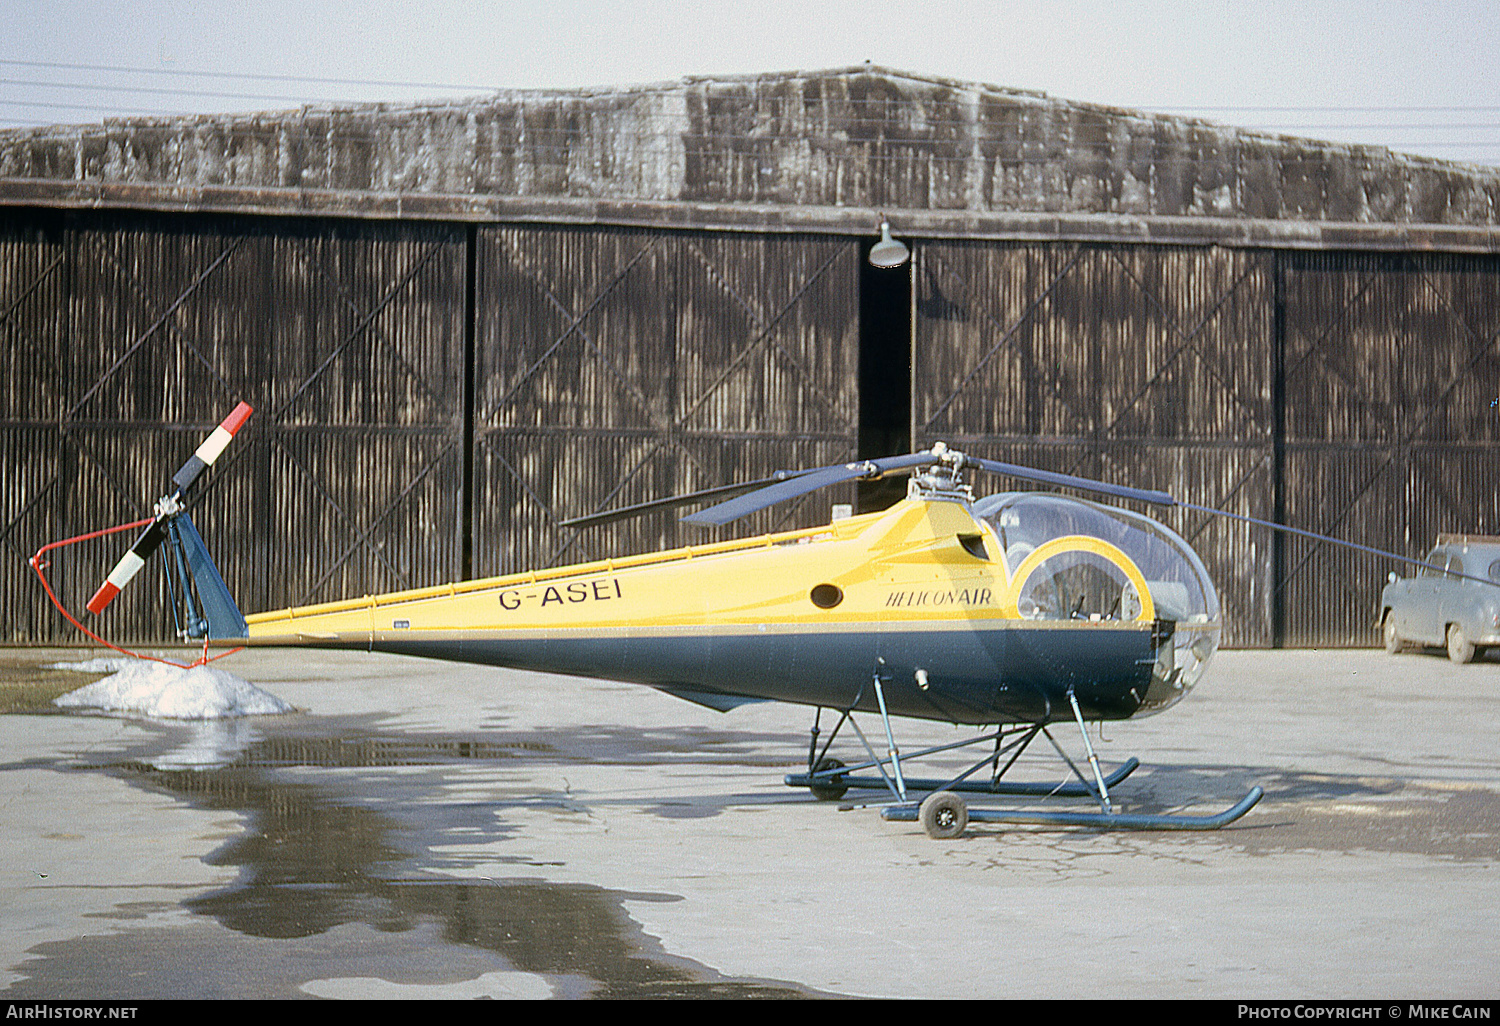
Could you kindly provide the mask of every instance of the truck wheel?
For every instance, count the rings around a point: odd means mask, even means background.
[[[1468,641],[1461,626],[1457,624],[1451,624],[1448,629],[1447,638],[1447,648],[1450,659],[1453,663],[1463,664],[1472,662],[1475,655],[1475,645]]]
[[[1394,655],[1399,654],[1404,648],[1404,640],[1400,637],[1393,619],[1388,615],[1384,623],[1383,631],[1384,647],[1387,654]]]

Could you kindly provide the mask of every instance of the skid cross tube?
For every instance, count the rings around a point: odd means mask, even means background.
[[[885,772],[884,763],[876,754],[856,721],[851,718],[849,724],[856,734],[869,756],[871,761],[857,768],[875,768],[881,777],[881,786],[890,791],[897,801],[902,802],[906,801],[904,790],[904,784],[899,788]]]
[[[1027,749],[1038,734],[1043,728],[1041,724],[1034,724],[1027,732],[1025,738],[1021,741],[1003,767],[999,767],[999,758],[1003,753],[1000,744],[1000,739],[997,732],[996,745],[996,750],[994,754],[994,770],[992,774],[992,784],[996,784]]]
[[[860,735],[871,761],[851,766],[841,766],[820,770],[814,768],[816,763],[810,762],[808,774],[787,774],[783,780],[789,786],[819,786],[837,782],[845,786],[858,788],[893,789],[891,779],[885,773],[885,760],[879,759],[847,710],[839,721],[840,728],[845,721]],[[933,754],[1000,739],[1008,733],[1018,732],[999,730],[971,739],[922,749],[904,756],[907,762]],[[949,783],[957,784],[969,776],[979,767],[996,758],[996,754],[987,754],[977,764]],[[910,785],[921,790],[934,790],[940,781],[907,779]],[[848,775],[873,768],[882,775],[879,779],[868,777],[852,777]],[[991,785],[967,784],[969,789],[988,791],[997,780],[992,780]],[[820,763],[828,750],[826,745],[816,760]],[[1019,742],[1012,742],[1012,746],[1029,744],[1029,737]],[[1037,728],[1027,728],[1032,735]]]
[[[902,754],[905,764],[935,754],[994,741],[997,749],[957,776],[948,779],[903,777],[908,791],[954,790],[968,793],[1041,797],[1097,797],[1093,786],[1080,775],[1078,781],[1063,780],[1057,783],[1004,781],[1003,776],[1044,728],[1036,723],[1023,726],[997,729],[970,739],[930,747]],[[870,761],[818,770],[814,768],[827,755],[828,747],[824,747],[806,773],[785,775],[784,784],[795,787],[827,787],[835,785],[851,789],[887,790],[896,796],[894,781],[886,771],[886,760],[878,757],[849,712],[845,710],[834,733],[847,721],[859,736]],[[1012,756],[988,781],[972,781],[968,779],[980,767],[1008,753]],[[1104,778],[1108,786],[1115,786],[1140,766],[1139,760],[1132,758]],[[854,775],[874,769],[879,777]],[[1024,735],[1001,746],[1005,737]]]
[[[843,710],[839,719],[823,746],[822,750],[818,752],[817,741],[820,732],[819,727],[822,708],[820,705],[815,713],[815,720],[810,732],[809,752],[807,765],[809,774],[817,773],[817,767],[827,755],[829,749],[845,722],[849,720],[852,710]]]

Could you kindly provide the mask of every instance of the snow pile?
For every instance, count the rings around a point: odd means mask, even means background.
[[[94,668],[85,663],[61,665],[57,668],[102,670],[117,669],[112,675],[53,700],[61,708],[91,709],[166,719],[201,720],[292,713],[294,707],[242,679],[210,666],[197,666],[186,669],[167,664],[141,660],[98,659],[88,662],[102,664]]]
[[[62,662],[50,664],[45,668],[57,670],[69,670],[87,673],[113,673],[140,661],[131,657],[116,656],[112,657],[98,657],[79,662]]]

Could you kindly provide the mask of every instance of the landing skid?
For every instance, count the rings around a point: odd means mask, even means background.
[[[1217,814],[1134,814],[1114,812],[1065,812],[964,808],[961,813],[953,803],[927,804],[931,799],[950,794],[959,804],[963,800],[951,792],[937,791],[920,805],[910,804],[890,806],[883,809],[881,815],[886,821],[922,822],[929,835],[938,838],[959,836],[968,822],[1024,824],[1087,827],[1107,830],[1202,831],[1218,829],[1240,819],[1264,796],[1262,787],[1254,786],[1237,804]]]
[[[872,682],[888,744],[887,757],[879,757],[847,709],[820,750],[818,744],[819,728],[816,716],[808,752],[808,772],[785,776],[787,786],[806,787],[821,800],[837,800],[851,789],[886,790],[896,801],[881,810],[886,821],[921,822],[929,836],[940,839],[960,836],[970,822],[1027,824],[1112,830],[1197,831],[1218,829],[1243,817],[1264,795],[1257,785],[1232,807],[1216,814],[1140,814],[1115,811],[1108,790],[1130,775],[1140,764],[1134,757],[1106,777],[1092,747],[1078,703],[1070,689],[1068,696],[1087,754],[1092,780],[1082,772],[1042,723],[1000,728],[969,740],[928,748],[903,756],[896,745],[883,694],[882,675],[878,666]],[[1045,784],[1004,780],[1004,775],[1037,736],[1044,736],[1072,772],[1074,779]],[[959,793],[1043,797],[1094,797],[1100,806],[1098,812],[970,808]],[[957,776],[946,780],[904,777],[903,762],[992,741],[994,749]],[[826,753],[845,722],[856,733],[870,761],[849,767]],[[919,804],[908,799],[910,791],[931,792]],[[988,767],[987,779],[969,779]],[[857,775],[872,768],[879,776]]]

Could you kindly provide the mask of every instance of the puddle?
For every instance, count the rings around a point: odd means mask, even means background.
[[[680,900],[673,894],[620,893],[589,885],[547,883],[532,878],[461,881],[426,874],[460,864],[431,854],[432,845],[457,834],[473,844],[503,838],[513,831],[504,819],[507,807],[566,800],[566,795],[519,794],[472,802],[430,801],[466,765],[558,758],[553,744],[534,736],[457,737],[383,733],[375,719],[235,721],[236,737],[216,751],[222,766],[181,768],[183,751],[207,750],[204,735],[224,736],[225,724],[155,725],[160,749],[77,771],[104,772],[201,807],[246,817],[247,831],[222,845],[206,861],[239,870],[235,886],[185,901],[182,907],[225,930],[191,929],[197,974],[185,975],[163,965],[158,952],[181,947],[187,935],[155,927],[38,946],[7,997],[89,994],[101,977],[130,981],[124,992],[139,997],[232,996],[241,992],[242,963],[281,962],[265,946],[290,945],[308,954],[276,971],[301,977],[267,981],[284,996],[366,996],[376,976],[395,994],[477,996],[798,998],[814,995],[796,985],[724,977],[702,965],[668,954],[629,917],[624,902]],[[362,937],[360,959],[331,953],[355,934]],[[420,937],[426,970],[412,975],[409,953]],[[122,921],[147,914],[122,904]]]

